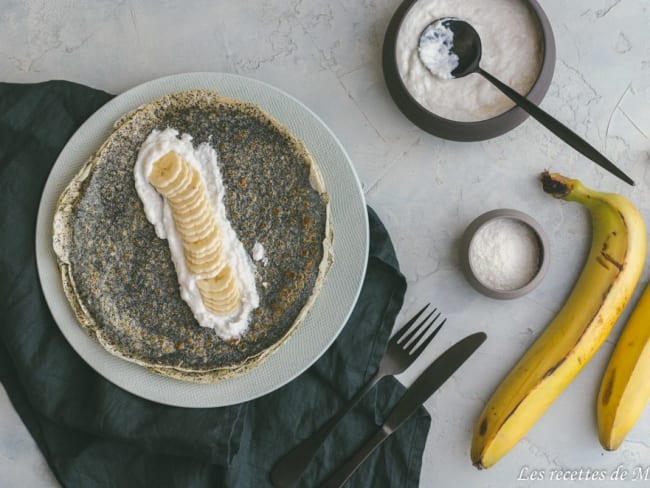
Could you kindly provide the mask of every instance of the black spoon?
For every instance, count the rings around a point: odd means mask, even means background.
[[[431,23],[423,30],[419,40],[419,50],[420,58],[425,66],[436,76],[443,78],[458,78],[466,76],[472,73],[477,73],[484,77],[519,106],[553,133],[569,145],[605,169],[630,185],[634,185],[633,180],[624,173],[596,149],[578,135],[523,96],[481,68],[479,64],[482,53],[481,41],[479,35],[471,25],[463,20],[452,18],[442,18]],[[444,62],[440,64],[432,63],[428,57],[423,55],[423,51],[432,46],[431,42],[442,56],[451,56],[451,64]],[[449,35],[449,31],[453,32],[453,41]],[[451,68],[450,72],[444,69]]]

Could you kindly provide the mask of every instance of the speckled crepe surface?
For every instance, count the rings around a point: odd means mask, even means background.
[[[327,197],[322,187],[313,187],[315,164],[302,144],[254,105],[222,98],[210,91],[192,91],[163,97],[123,117],[116,125],[116,130],[80,172],[63,194],[55,220],[55,240],[63,250],[59,254],[66,292],[82,325],[109,351],[166,375],[197,381],[210,381],[232,375],[254,366],[287,337],[322,280],[321,263],[329,258],[323,246],[327,236]],[[260,307],[254,312],[249,331],[238,341],[223,341],[210,329],[200,327],[180,297],[177,278],[166,241],[157,238],[152,225],[147,221],[133,182],[133,168],[139,147],[152,130],[168,128],[192,135],[195,146],[208,141],[217,151],[226,190],[224,202],[229,219],[249,254],[257,241],[264,246],[268,264],[257,263],[257,288],[260,295]]]

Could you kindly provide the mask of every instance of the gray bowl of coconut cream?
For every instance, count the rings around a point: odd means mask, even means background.
[[[421,33],[433,21],[446,17],[458,18],[469,22],[479,33],[483,47],[481,66],[536,103],[540,103],[550,86],[555,64],[555,44],[549,21],[535,0],[405,0],[396,11],[388,27],[384,41],[383,60],[384,75],[390,94],[402,112],[414,123],[429,133],[451,140],[472,141],[488,139],[502,134],[517,126],[527,118],[527,114],[487,81],[477,74],[455,79],[442,79],[435,76],[424,65],[418,51],[418,44]]]

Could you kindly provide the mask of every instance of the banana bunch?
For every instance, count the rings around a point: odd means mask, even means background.
[[[546,172],[542,176],[543,189],[552,196],[584,205],[590,213],[592,222],[592,242],[587,260],[571,294],[559,312],[498,387],[486,405],[476,424],[471,447],[471,460],[479,468],[487,468],[493,465],[521,439],[588,362],[604,342],[632,295],[644,266],[646,251],[646,233],[643,219],[634,205],[621,195],[598,192],[587,188],[578,181]],[[631,363],[625,352],[615,352],[609,367],[611,376],[605,376],[604,389],[599,401],[599,414],[602,409],[603,425],[612,421],[621,424],[616,414],[626,415],[615,404],[619,396],[625,397],[626,384],[618,367],[619,362]],[[646,362],[650,362],[650,352],[645,351]],[[647,372],[644,379],[650,378]]]

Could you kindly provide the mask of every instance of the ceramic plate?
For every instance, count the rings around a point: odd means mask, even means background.
[[[44,189],[38,213],[36,236],[36,253],[39,276],[46,300],[56,322],[69,343],[86,362],[109,381],[134,394],[156,402],[183,407],[214,407],[230,405],[257,398],[282,386],[308,368],[334,341],[350,314],[358,296],[365,273],[368,250],[368,224],[365,203],[360,184],[348,156],[334,135],[316,115],[294,98],[275,88],[258,81],[230,74],[208,73],[189,73],[158,79],[136,87],[116,97],[101,108],[84,123],[65,146],[54,165]],[[303,141],[320,168],[331,200],[334,262],[315,302],[304,321],[288,341],[255,369],[233,378],[210,384],[194,384],[160,376],[150,372],[144,368],[111,355],[82,331],[64,294],[52,245],[52,220],[59,195],[85,162],[99,147],[112,131],[113,123],[124,114],[163,95],[191,89],[213,89],[228,97],[254,103],[285,125],[295,136]]]

